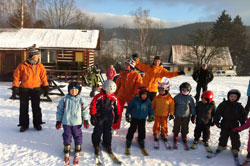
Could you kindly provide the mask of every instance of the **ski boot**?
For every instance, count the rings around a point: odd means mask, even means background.
[[[69,166],[70,164],[69,156],[70,154],[70,145],[65,145],[64,148],[64,166]]]
[[[131,153],[130,154],[130,149],[132,142],[127,140],[126,139],[126,144],[125,153],[126,155],[130,155]]]
[[[232,152],[235,157],[238,157],[238,152],[240,152],[236,149],[232,149]]]
[[[199,141],[194,140],[193,144],[191,145],[191,149],[196,149],[198,142]]]
[[[79,164],[79,160],[81,149],[81,145],[77,145],[75,148],[75,154],[73,164],[74,166],[78,166]]]
[[[220,146],[218,146],[217,150],[216,148],[216,153],[220,153],[222,151],[226,149],[226,147]]]
[[[109,154],[112,153],[112,149],[111,146],[106,144],[107,143],[102,142],[102,145],[106,150]]]
[[[162,140],[167,142],[168,140],[167,134],[161,134],[161,136]]]
[[[153,134],[154,138],[154,141],[158,141],[159,139],[159,134]]]

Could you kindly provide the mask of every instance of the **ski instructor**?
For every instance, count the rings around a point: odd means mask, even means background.
[[[20,109],[19,120],[20,132],[22,132],[26,131],[29,127],[29,116],[28,112],[29,106],[29,98],[31,99],[31,103],[33,116],[33,124],[34,128],[38,131],[42,130],[41,123],[42,125],[42,115],[40,105],[40,100],[41,88],[44,88],[44,95],[45,97],[48,93],[49,88],[46,73],[46,71],[43,65],[39,62],[40,54],[38,49],[34,48],[30,48],[28,51],[28,59],[20,64],[18,66],[15,71],[13,75],[14,79],[12,84],[13,96],[19,95],[20,97]]]
[[[142,64],[140,61],[140,60],[137,55],[138,54],[133,54],[132,56],[135,61],[136,59],[136,68],[137,68],[143,72],[145,72],[145,76],[143,78],[143,86],[148,87],[149,91],[149,97],[152,102],[153,99],[156,95],[158,91],[158,82],[161,82],[161,79],[164,77],[170,78],[175,77],[180,75],[184,75],[186,74],[182,71],[176,72],[171,72],[164,68],[161,64],[161,60],[159,56],[155,56],[154,59],[153,64],[151,65]]]

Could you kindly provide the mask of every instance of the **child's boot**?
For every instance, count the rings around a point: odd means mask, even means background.
[[[66,166],[70,165],[69,157],[70,153],[70,145],[65,145],[64,148],[64,165]]]
[[[74,158],[73,165],[78,165],[79,164],[79,160],[81,149],[81,145],[76,145],[75,150],[75,154]]]

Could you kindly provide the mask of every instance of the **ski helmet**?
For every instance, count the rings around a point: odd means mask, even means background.
[[[211,91],[206,91],[202,93],[201,97],[207,100],[209,103],[212,102],[212,101],[214,97],[214,93]]]
[[[146,93],[147,95],[148,93],[148,87],[142,86],[143,87],[138,87],[137,90],[137,94],[140,98],[141,96],[141,95]]]
[[[69,83],[68,88],[68,92],[70,95],[70,90],[73,89],[78,89],[78,94],[80,94],[82,88],[80,83],[76,81],[73,81]]]
[[[165,90],[167,94],[170,88],[170,84],[168,78],[164,77],[163,77],[160,83],[158,80],[158,90],[160,91],[161,90]]]
[[[127,63],[129,65],[134,69],[136,65],[136,63],[134,59],[130,58],[126,60],[125,63]]]
[[[187,82],[185,82],[181,84],[179,88],[180,90],[181,91],[183,90],[181,89],[186,89],[190,92],[192,88],[192,86]]]
[[[115,92],[117,87],[115,82],[111,80],[106,80],[105,82],[104,80],[103,89],[103,90],[107,91],[105,92],[114,93]]]
[[[228,92],[227,97],[229,101],[229,97],[232,93],[233,94],[237,95],[237,100],[235,101],[238,101],[239,100],[241,96],[241,92],[239,90],[235,89],[232,89]]]

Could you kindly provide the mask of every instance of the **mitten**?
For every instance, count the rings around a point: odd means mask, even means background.
[[[185,75],[185,72],[184,71],[180,71],[179,70],[178,75]]]
[[[56,124],[56,128],[58,131],[61,127],[62,129],[62,122],[61,121],[57,121]]]
[[[92,125],[95,126],[97,122],[97,118],[96,115],[91,115],[91,119],[90,120]]]
[[[84,120],[83,122],[84,128],[88,129],[89,128],[89,124],[88,120]]]
[[[169,118],[169,120],[171,120],[175,118],[174,115],[170,115]]]
[[[154,121],[154,115],[150,115],[147,121],[150,122]]]
[[[19,94],[19,92],[18,87],[14,86],[12,88],[12,95],[15,96]]]
[[[195,121],[196,117],[197,116],[193,115],[191,117],[191,121],[194,125]]]
[[[131,121],[131,115],[130,114],[126,114],[126,120],[129,124]]]

